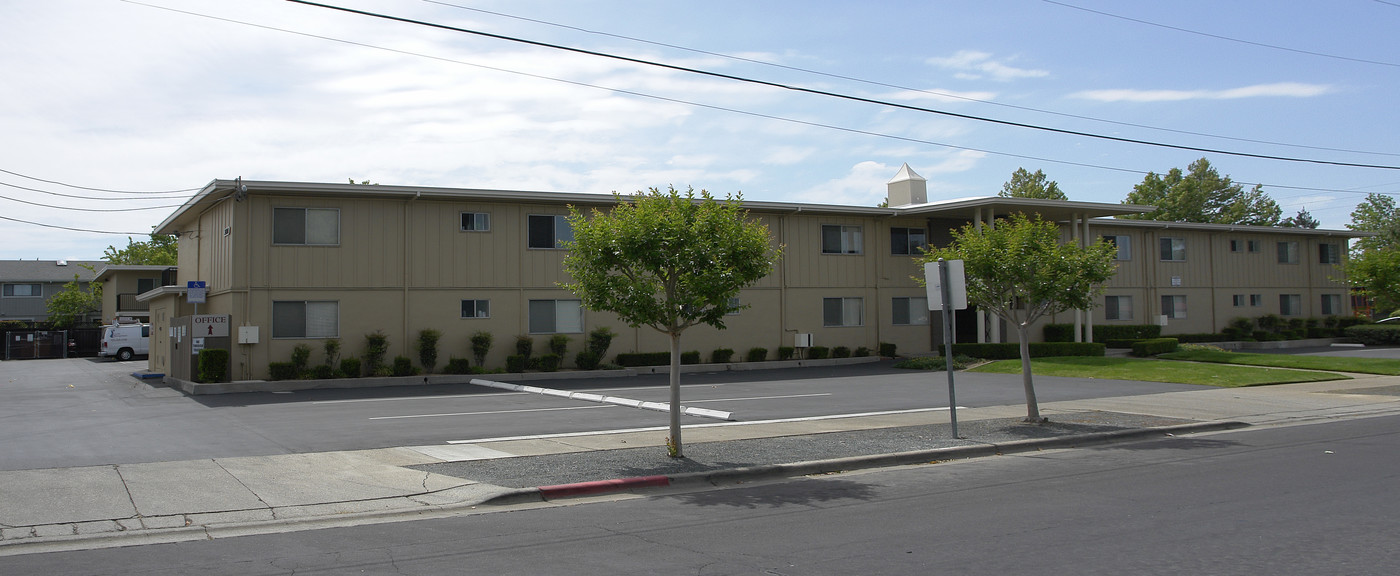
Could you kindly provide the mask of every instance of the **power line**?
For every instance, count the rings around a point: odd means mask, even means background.
[[[1400,67],[1400,63],[1372,60],[1324,53],[1287,47],[1235,38],[1148,21],[1073,5],[1053,0],[1042,0],[1043,2],[1108,17],[1171,30],[1186,33],[1222,40],[1272,49],[1314,56],[1362,63],[1394,67]]]
[[[832,73],[666,43],[509,14],[435,0],[422,0],[423,2],[570,30],[662,47],[804,73],[947,98],[1019,110],[1116,125],[1187,135],[1251,143],[1324,151],[1400,157],[1400,153],[1380,152],[1290,143],[1230,136],[1107,119],[975,98],[952,93],[916,88],[885,82]]]
[[[182,204],[167,205],[136,208],[103,209],[87,208],[79,208],[59,206],[39,203],[0,195],[0,199],[36,206],[55,209],[71,211],[94,212],[124,212],[150,210],[178,207]]]
[[[71,188],[103,192],[131,194],[174,194],[185,193],[199,190],[199,188],[194,188],[177,190],[157,191],[139,191],[119,190],[99,188],[74,185],[52,180],[48,180],[35,177],[4,169],[0,169],[1,172],[28,179],[46,183],[59,185]],[[19,188],[19,186],[12,186]]]
[[[105,231],[62,226],[41,223],[18,219],[4,216],[0,216],[0,220],[3,220],[50,228],[81,232],[113,235],[134,236],[148,236],[152,232],[127,232]]]
[[[37,188],[16,185],[4,182],[0,182],[0,186],[4,186],[24,190],[55,196],[85,200],[102,201],[120,201],[124,202],[143,199],[152,200],[169,200],[172,198],[166,197],[126,198],[95,197],[67,194],[49,191]]]
[[[1391,170],[1400,170],[1400,166],[1368,164],[1258,154],[1165,143],[1049,127],[909,105],[767,81],[606,53],[570,47],[406,18],[301,0],[286,0],[294,3],[398,22],[474,35],[512,42],[594,56],[740,82],[841,99],[994,124],[1111,141],[1207,153],[1281,161]]]

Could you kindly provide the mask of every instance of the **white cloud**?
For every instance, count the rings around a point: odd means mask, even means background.
[[[1094,90],[1078,92],[1070,95],[1072,97],[1107,102],[1147,102],[1201,100],[1214,100],[1268,97],[1294,97],[1301,98],[1318,96],[1335,91],[1332,86],[1326,85],[1286,82],[1282,83],[1263,84],[1220,90],[1148,90],[1128,89]]]
[[[1006,63],[1009,60],[995,61],[991,53],[971,50],[960,50],[951,56],[930,58],[925,61],[931,65],[955,71],[955,78],[973,80],[986,77],[998,81],[1007,81],[1024,78],[1048,77],[1049,71],[1014,67]]]

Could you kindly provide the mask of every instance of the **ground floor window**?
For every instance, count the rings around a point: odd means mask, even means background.
[[[489,300],[481,299],[479,300],[461,300],[461,318],[490,318],[490,305]]]
[[[1186,319],[1186,296],[1182,295],[1163,295],[1161,299],[1162,313],[1170,319]]]
[[[274,338],[333,338],[338,336],[338,302],[332,301],[273,301],[273,311],[272,334]]]
[[[1131,320],[1133,317],[1131,296],[1116,296],[1110,295],[1105,297],[1105,303],[1104,312],[1106,320]]]
[[[530,333],[583,333],[583,311],[581,305],[581,300],[530,300],[528,304],[528,328]]]
[[[863,326],[863,298],[823,298],[824,326],[829,327]]]
[[[1292,316],[1301,314],[1301,295],[1295,294],[1281,294],[1279,299],[1280,307],[1280,314],[1284,316]]]
[[[897,297],[892,300],[893,325],[928,325],[930,321],[927,297]]]
[[[1321,305],[1320,310],[1322,315],[1338,315],[1343,313],[1342,306],[1342,296],[1339,294],[1323,294],[1321,297]]]

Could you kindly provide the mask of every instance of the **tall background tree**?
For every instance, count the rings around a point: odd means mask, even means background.
[[[155,265],[176,266],[178,262],[178,242],[175,236],[151,234],[148,241],[135,241],[128,236],[128,247],[119,250],[113,246],[109,246],[104,253],[103,259],[109,264],[122,265]]]
[[[100,312],[102,301],[102,284],[93,281],[84,287],[76,274],[73,280],[66,284],[61,292],[55,294],[46,301],[46,309],[50,324],[56,329],[66,329],[78,325],[87,315]],[[91,270],[93,266],[83,265]]]
[[[1296,215],[1279,221],[1279,226],[1288,227],[1312,229],[1316,229],[1320,226],[1320,222],[1311,216],[1310,212],[1305,207],[1298,211]]]
[[[1186,172],[1174,167],[1164,176],[1150,173],[1128,194],[1123,203],[1155,206],[1156,210],[1146,213],[1117,216],[1121,218],[1189,222],[1270,226],[1278,225],[1282,209],[1257,185],[1246,191],[1240,184],[1234,183],[1228,175],[1222,177],[1206,158],[1202,158],[1191,163]]]
[[[939,258],[964,261],[968,302],[1005,320],[1017,328],[1028,422],[1044,422],[1039,413],[1033,385],[1029,347],[1031,325],[1043,317],[1066,310],[1092,308],[1103,290],[1102,285],[1115,273],[1114,258],[1117,249],[1101,239],[1087,247],[1061,242],[1059,226],[1052,222],[1029,218],[1022,214],[1012,214],[1009,219],[998,219],[994,226],[984,226],[980,231],[971,223],[954,232],[950,245],[920,257],[920,262],[936,262]]]
[[[767,226],[749,219],[740,197],[727,197],[722,203],[702,189],[698,200],[692,188],[682,193],[671,187],[665,193],[655,188],[626,197],[617,194],[618,204],[608,213],[594,209],[587,215],[572,207],[568,220],[574,231],[563,266],[572,281],[562,285],[581,297],[584,309],[613,312],[632,327],[647,326],[669,337],[671,355],[670,378],[670,435],[666,441],[671,457],[684,457],[680,425],[680,338],[685,329],[702,324],[724,330],[724,315],[734,310],[730,303],[740,290],[770,273],[781,254],[781,246],[773,248]]]
[[[1013,174],[1010,180],[1005,182],[998,196],[1003,197],[1048,199],[1057,200],[1068,200],[1067,196],[1059,188],[1057,182],[1048,179],[1044,173],[1039,169],[1032,173],[1023,168],[1018,168]]]
[[[1348,259],[1343,268],[1348,282],[1371,298],[1377,310],[1386,315],[1400,309],[1400,210],[1394,197],[1372,193],[1351,213],[1352,222],[1347,225],[1350,230],[1372,232],[1375,236],[1359,238],[1353,241]]]

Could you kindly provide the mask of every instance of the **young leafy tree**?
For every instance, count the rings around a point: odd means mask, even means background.
[[[1057,182],[1049,180],[1041,170],[1036,170],[1033,174],[1022,168],[1018,168],[1013,174],[1010,180],[1005,183],[998,195],[1002,197],[1047,199],[1056,200],[1068,200],[1066,194],[1059,189]]]
[[[90,283],[86,289],[81,286],[78,276],[74,275],[74,280],[66,284],[63,291],[56,294],[46,301],[46,307],[51,325],[60,329],[65,329],[76,325],[85,315],[100,311],[102,302],[102,284],[94,282]]]
[[[594,208],[588,216],[572,206],[569,219],[574,238],[562,265],[573,281],[561,285],[580,296],[586,309],[613,312],[632,327],[648,326],[670,337],[671,362],[670,385],[670,437],[667,444],[673,457],[683,457],[680,424],[680,337],[688,327],[704,324],[723,330],[725,315],[732,310],[729,302],[742,289],[770,273],[782,249],[772,247],[767,226],[749,219],[740,196],[718,201],[702,189],[698,200],[692,188],[683,193],[671,188],[666,193],[654,188],[625,197],[616,194],[618,204],[607,214]]]
[[[1120,218],[1188,222],[1271,226],[1279,224],[1281,209],[1258,185],[1247,191],[1228,176],[1221,177],[1204,157],[1191,163],[1186,173],[1174,167],[1164,177],[1151,172],[1128,195],[1122,203],[1156,206],[1156,210],[1147,213],[1118,216]]]
[[[109,246],[104,253],[103,259],[109,264],[120,265],[155,265],[176,266],[178,262],[178,242],[175,236],[151,234],[149,241],[137,242],[128,237],[128,247],[118,250],[113,246]]]
[[[1103,290],[1101,285],[1115,274],[1114,257],[1116,249],[1101,239],[1086,248],[1060,241],[1060,229],[1056,223],[1028,217],[1018,213],[977,230],[972,223],[954,231],[951,244],[920,257],[920,263],[935,262],[940,258],[964,261],[968,302],[1005,320],[1017,328],[1028,422],[1042,422],[1033,386],[1029,348],[1030,326],[1045,316],[1071,309],[1091,309]]]
[[[1352,244],[1349,256],[1343,267],[1348,283],[1361,290],[1374,301],[1378,310],[1390,310],[1400,307],[1400,210],[1394,197],[1372,193],[1352,211],[1352,222],[1346,225],[1350,230],[1374,232],[1376,236],[1358,238]]]

